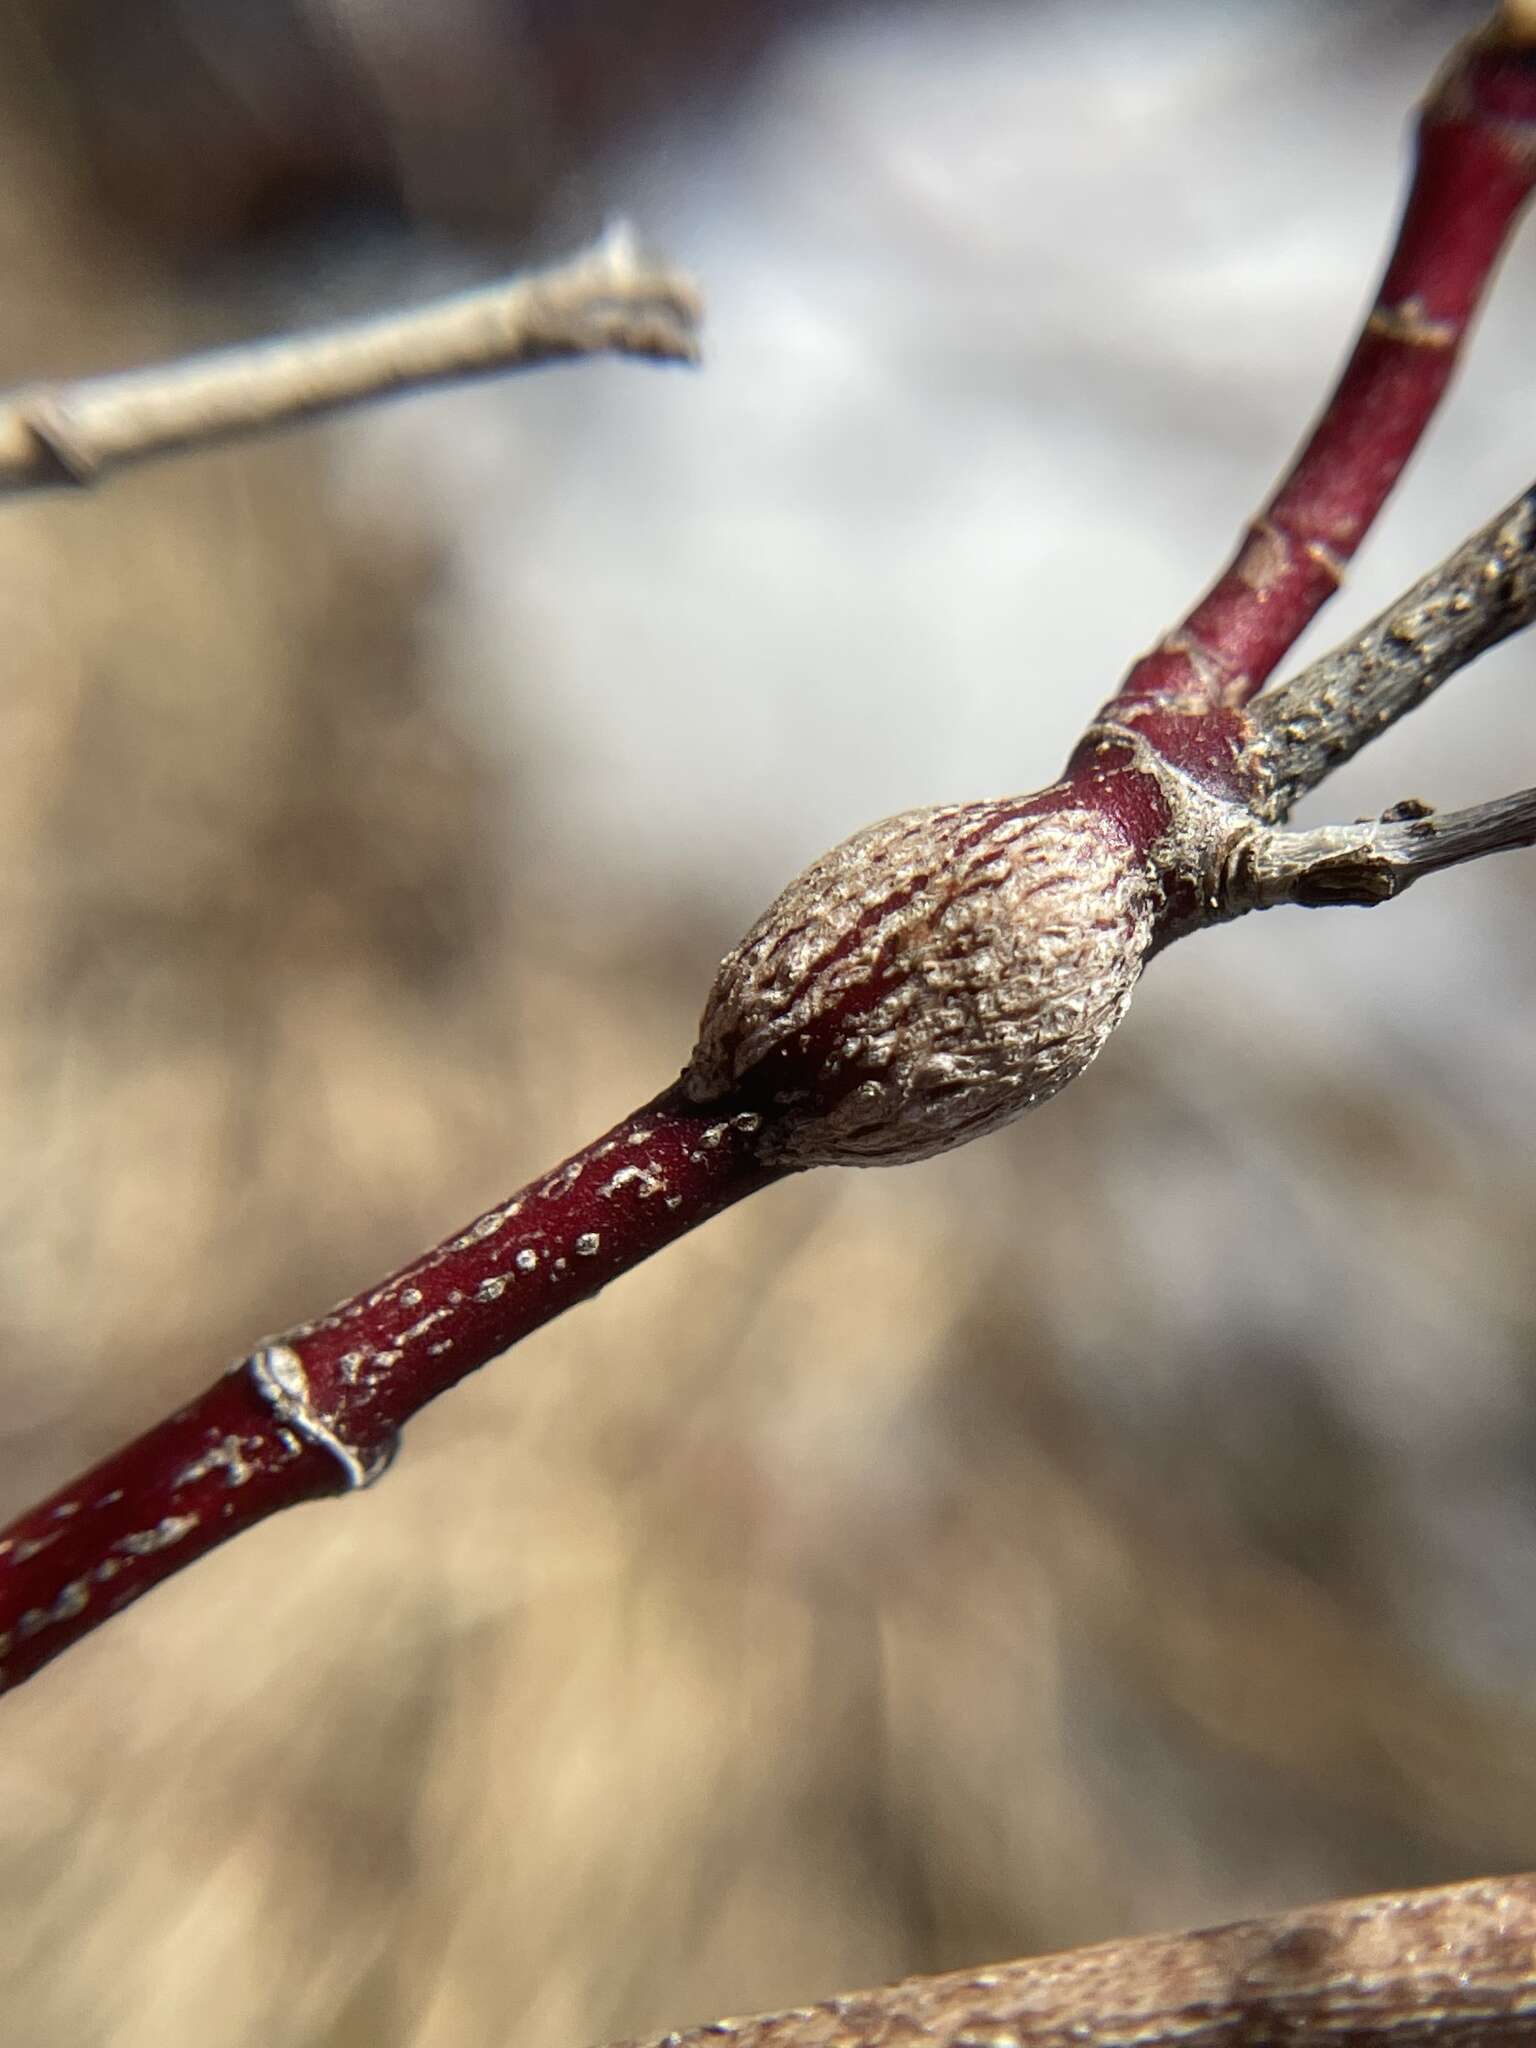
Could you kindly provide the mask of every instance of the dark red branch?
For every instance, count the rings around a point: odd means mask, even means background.
[[[1460,349],[1508,235],[1536,183],[1536,47],[1506,39],[1495,28],[1465,47],[1442,74],[1421,111],[1413,177],[1395,246],[1376,300],[1335,390],[1290,471],[1246,533],[1229,566],[1179,626],[1132,668],[1107,715],[1133,724],[1167,759],[1229,795],[1241,797],[1242,722],[1236,711],[1255,694],[1330,596],[1410,457],[1452,377]]]
[[[1179,933],[1255,906],[1231,893],[1245,874],[1273,889],[1317,886],[1316,838],[1288,849],[1313,861],[1298,883],[1284,846],[1258,846],[1277,770],[1245,705],[1331,591],[1430,419],[1508,231],[1536,180],[1536,51],[1490,33],[1455,58],[1426,105],[1406,217],[1374,311],[1320,423],[1226,573],[1085,734],[1063,782],[1030,798],[935,807],[869,828],[812,864],[724,961],[685,1080],[549,1175],[367,1294],[259,1348],[200,1398],[0,1534],[0,1685],[15,1683],[171,1572],[279,1508],[367,1482],[387,1464],[403,1423],[456,1381],[712,1214],[796,1165],[928,1157],[1045,1100],[1085,1068],[1119,1022],[1146,957]],[[1388,879],[1529,837],[1525,800],[1369,843]],[[1348,844],[1355,898],[1392,892]],[[1379,709],[1403,707],[1376,671],[1363,687]],[[1304,748],[1306,703],[1290,706],[1289,739]],[[1474,588],[1492,602],[1483,561]]]
[[[1343,1901],[1184,1935],[1146,1937],[900,1983],[758,2018],[731,2020],[669,2035],[645,2048],[1000,2048],[1276,2048],[1332,2043],[1332,2048],[1527,2048],[1536,2033],[1536,1879],[1524,1876]]]
[[[670,1090],[566,1162],[378,1286],[256,1348],[196,1400],[17,1520],[0,1538],[0,1687],[14,1685],[170,1574],[281,1508],[366,1483],[387,1466],[402,1426],[427,1403],[549,1320],[776,1175],[755,1154],[756,1114],[699,1110]]]

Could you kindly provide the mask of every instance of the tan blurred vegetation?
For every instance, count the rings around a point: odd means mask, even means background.
[[[1531,1443],[1532,1177],[1517,1148],[1490,1154],[1387,1061],[1342,1077],[1301,1043],[1253,1088],[1229,1062],[1252,1016],[1238,988],[1227,1003],[1162,1011],[1026,1134],[922,1171],[809,1179],[753,1202],[558,1325],[418,1422],[389,1481],[362,1499],[298,1511],[197,1568],[5,1702],[0,1767],[0,1965],[13,2039],[44,2043],[570,2045],[991,1956],[1536,1860],[1536,1651],[1489,1657],[1433,1625],[1438,1460],[1454,1459],[1465,1503],[1521,1492]],[[488,759],[431,624],[451,595],[434,533],[338,510],[327,477],[341,429],[150,471],[89,497],[7,507],[0,542],[1,1157],[2,1504],[15,1509],[193,1388],[251,1340],[381,1271],[594,1133],[680,1062],[719,929],[703,877],[694,909],[570,898],[516,820],[539,758]],[[101,155],[74,147],[88,93],[15,10],[0,66],[0,375],[130,362],[202,342],[241,311],[233,257],[214,291],[187,277],[162,212],[105,209]],[[1290,1288],[1319,1297],[1310,1350],[1265,1303]],[[1416,1331],[1447,1391],[1405,1407]],[[1310,1266],[1281,1228],[1293,1211],[1338,1262]],[[1519,1544],[1488,1598],[1521,1601]]]

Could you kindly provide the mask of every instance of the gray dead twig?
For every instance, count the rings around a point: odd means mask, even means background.
[[[1253,810],[1269,822],[1284,819],[1296,801],[1485,650],[1536,619],[1536,486],[1531,487],[1350,641],[1254,700],[1248,710],[1257,735],[1249,756],[1259,787]]]
[[[411,310],[72,383],[23,387],[0,399],[0,495],[93,484],[110,470],[137,461],[252,434],[405,390],[603,352],[678,362],[697,360],[701,301],[693,285],[679,273],[641,261],[627,232],[620,228],[580,257],[559,267],[462,292]]]

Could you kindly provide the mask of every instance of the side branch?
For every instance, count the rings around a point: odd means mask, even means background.
[[[1414,802],[1398,805],[1379,821],[1350,826],[1329,826],[1306,832],[1278,832],[1261,828],[1239,834],[1228,857],[1221,895],[1224,916],[1286,905],[1309,907],[1368,906],[1393,899],[1425,875],[1496,853],[1536,846],[1536,790],[1529,790],[1456,812],[1437,814]]]
[[[1182,1936],[1129,1940],[1016,1963],[906,1982],[760,2018],[722,2022],[667,2036],[653,2048],[809,2048],[1159,2048],[1265,2048],[1265,2044],[1325,2040],[1360,2048],[1527,2048],[1536,2030],[1536,1877],[1521,1876],[1341,1902]]]
[[[1536,489],[1536,484],[1395,602],[1353,640],[1254,700],[1249,714],[1256,736],[1247,758],[1257,784],[1249,802],[1257,815],[1274,822],[1285,818],[1296,801],[1483,651],[1536,620]]]
[[[0,399],[0,495],[63,485],[88,486],[117,466],[273,428],[412,388],[605,352],[678,362],[696,361],[701,307],[696,289],[680,274],[642,264],[622,229],[567,265],[440,299],[421,308],[66,385],[28,387]]]

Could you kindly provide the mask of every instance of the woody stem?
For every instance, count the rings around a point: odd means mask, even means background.
[[[286,1506],[367,1484],[387,1466],[404,1422],[466,1375],[708,1218],[778,1176],[755,1153],[756,1114],[692,1107],[676,1089],[667,1091],[567,1161],[399,1272],[315,1320],[265,1341],[184,1407],[0,1531],[0,1689],[12,1687],[165,1577]]]
[[[1374,303],[1344,370],[1304,446],[1214,584],[1163,642],[1133,666],[1105,716],[1129,719],[1166,758],[1227,795],[1242,795],[1240,707],[1255,694],[1334,590],[1436,411],[1498,258],[1536,182],[1536,48],[1510,13],[1462,48],[1443,71],[1420,112],[1414,170],[1396,242]]]

